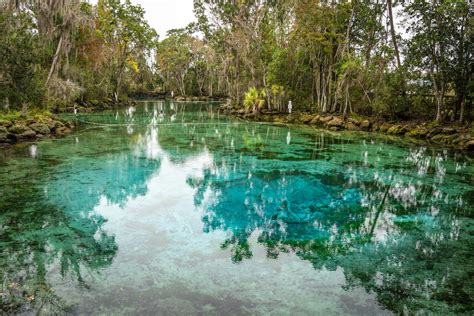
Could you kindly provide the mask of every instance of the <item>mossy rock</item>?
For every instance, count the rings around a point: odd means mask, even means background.
[[[332,120],[333,120],[334,117],[330,115],[331,116],[324,116],[320,117],[319,121],[322,123],[327,123]]]
[[[8,128],[12,126],[13,124],[10,120],[0,119],[0,126]]]
[[[454,128],[450,127],[446,127],[442,129],[442,134],[448,135],[452,135],[456,133],[458,131]]]
[[[16,135],[16,139],[19,140],[32,139],[36,137],[36,132],[30,129],[29,129],[24,132],[20,134]]]
[[[327,126],[330,127],[337,127],[339,129],[343,127],[344,123],[344,121],[342,119],[338,117],[334,117],[331,121],[327,122]]]
[[[18,123],[8,128],[8,132],[12,133],[13,134],[19,135],[24,133],[30,130],[27,126],[23,124],[18,124]]]
[[[274,122],[283,123],[287,122],[287,119],[283,116],[275,116],[274,121]]]
[[[352,122],[348,122],[348,124],[347,122],[345,128],[350,131],[355,131],[359,130],[359,127],[353,123]]]
[[[405,126],[399,125],[394,125],[387,130],[387,134],[392,135],[403,135],[407,132],[407,128]]]
[[[48,119],[43,121],[42,123],[44,123],[50,130],[54,130],[56,126],[56,125],[55,121],[50,118]]]
[[[8,134],[6,133],[1,133],[0,131],[0,143],[3,143],[8,141]]]
[[[442,134],[443,128],[439,127],[434,127],[436,128],[431,128],[429,133],[428,136],[430,138],[432,138],[437,135]]]
[[[311,125],[316,125],[320,124],[320,117],[321,119],[320,115],[316,115],[310,122]]]
[[[71,130],[63,125],[63,126],[56,128],[55,133],[58,136],[63,136],[68,134],[71,133]]]
[[[411,137],[419,139],[423,139],[427,137],[429,133],[429,130],[423,127],[418,127],[414,129],[407,132],[405,135]]]
[[[371,126],[372,128],[372,124],[369,120],[365,120],[361,122],[359,126],[360,128],[361,129],[366,131],[370,130]]]
[[[349,118],[348,122],[349,120],[349,124],[350,123],[358,127],[359,126],[361,125],[361,121],[360,121],[357,119],[353,118]]]
[[[46,135],[51,133],[49,132],[51,132],[49,128],[46,124],[38,123],[34,123],[28,126],[36,132],[40,134]]]
[[[378,129],[379,132],[386,133],[389,129],[393,127],[393,125],[385,122],[379,126]]]
[[[433,142],[443,144],[450,144],[459,136],[455,135],[452,135],[438,134],[434,136],[431,139]]]
[[[312,121],[313,117],[313,116],[307,113],[304,113],[300,115],[299,120],[301,123],[308,124]]]
[[[471,139],[471,140],[465,143],[464,148],[468,151],[474,152],[474,139]]]
[[[452,140],[452,144],[457,145],[459,145],[465,143],[465,142],[470,140],[470,136],[462,134],[460,135],[455,135],[458,137],[456,137]]]
[[[64,127],[64,124],[60,121],[54,121],[54,123],[55,129],[56,129]]]
[[[0,134],[7,134],[8,133],[8,129],[6,127],[2,126],[0,126]]]

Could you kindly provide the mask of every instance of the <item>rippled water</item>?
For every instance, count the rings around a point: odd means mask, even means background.
[[[83,124],[77,133],[60,140],[48,140],[35,144],[22,144],[0,153],[0,311],[91,314],[328,314],[374,315],[410,312],[469,314],[473,312],[474,170],[473,159],[460,153],[402,143],[398,140],[364,133],[332,133],[307,127],[249,123],[218,116],[215,104],[144,102],[137,106],[114,112],[82,115],[77,118]]]

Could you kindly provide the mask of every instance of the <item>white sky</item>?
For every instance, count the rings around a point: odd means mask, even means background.
[[[182,28],[186,26],[191,22],[195,21],[193,10],[193,0],[132,0],[132,3],[141,5],[146,10],[146,18],[151,26],[156,29],[161,39],[164,39],[168,30],[176,28]],[[90,0],[91,3],[97,3],[97,0]]]

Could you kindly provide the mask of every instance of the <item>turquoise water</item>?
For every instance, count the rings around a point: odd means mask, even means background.
[[[0,310],[7,313],[82,314],[200,314],[211,315],[234,314],[317,315],[464,314],[473,313],[474,181],[474,159],[462,153],[417,145],[365,133],[332,133],[306,126],[248,123],[224,117],[216,113],[217,104],[195,103],[169,103],[148,101],[124,110],[78,116],[81,127],[76,133],[63,139],[20,145],[0,152]]]

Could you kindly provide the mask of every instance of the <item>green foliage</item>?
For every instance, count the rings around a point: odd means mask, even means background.
[[[67,1],[60,5],[52,4],[44,5],[38,1],[19,1],[20,5],[11,7],[0,1],[0,54],[3,58],[0,62],[0,101],[4,107],[19,109],[26,105],[33,107],[48,107],[54,109],[62,109],[80,98],[101,99],[113,96],[125,96],[133,90],[154,89],[155,78],[150,61],[157,42],[157,34],[146,22],[143,9],[138,5],[133,5],[130,0],[99,0],[96,6],[81,0]]]
[[[165,91],[183,95],[227,96],[236,104],[255,110],[266,107],[271,110],[282,110],[291,98],[296,109],[349,114],[376,115],[392,119],[435,118],[465,119],[471,115],[473,94],[472,49],[472,10],[464,0],[437,1],[322,1],[318,0],[298,1],[274,0],[232,2],[209,0],[195,0],[194,4],[197,21],[182,29],[171,30],[163,41],[159,41],[156,33],[146,22],[144,9],[128,0],[99,0],[96,5],[80,0],[67,1],[63,6],[52,5],[39,9],[37,2],[24,0],[16,10],[0,4],[0,53],[3,59],[0,63],[0,102],[18,110],[25,104],[60,109],[79,99],[125,98],[130,92]],[[390,28],[389,4],[393,5],[396,18],[406,29],[404,39]]]
[[[246,108],[261,109],[264,107],[265,103],[266,93],[264,89],[259,90],[255,87],[251,87],[245,94],[244,101],[244,105]]]
[[[31,103],[38,104],[41,100],[41,96],[44,91],[44,84],[41,70],[37,67],[40,60],[39,56],[41,53],[40,40],[39,36],[31,31],[35,26],[32,19],[28,14],[21,12],[15,15],[11,15],[6,11],[0,10],[0,46],[0,56],[2,56],[0,63],[0,99],[4,106],[8,105],[14,109],[21,108],[22,104],[27,103]]]

